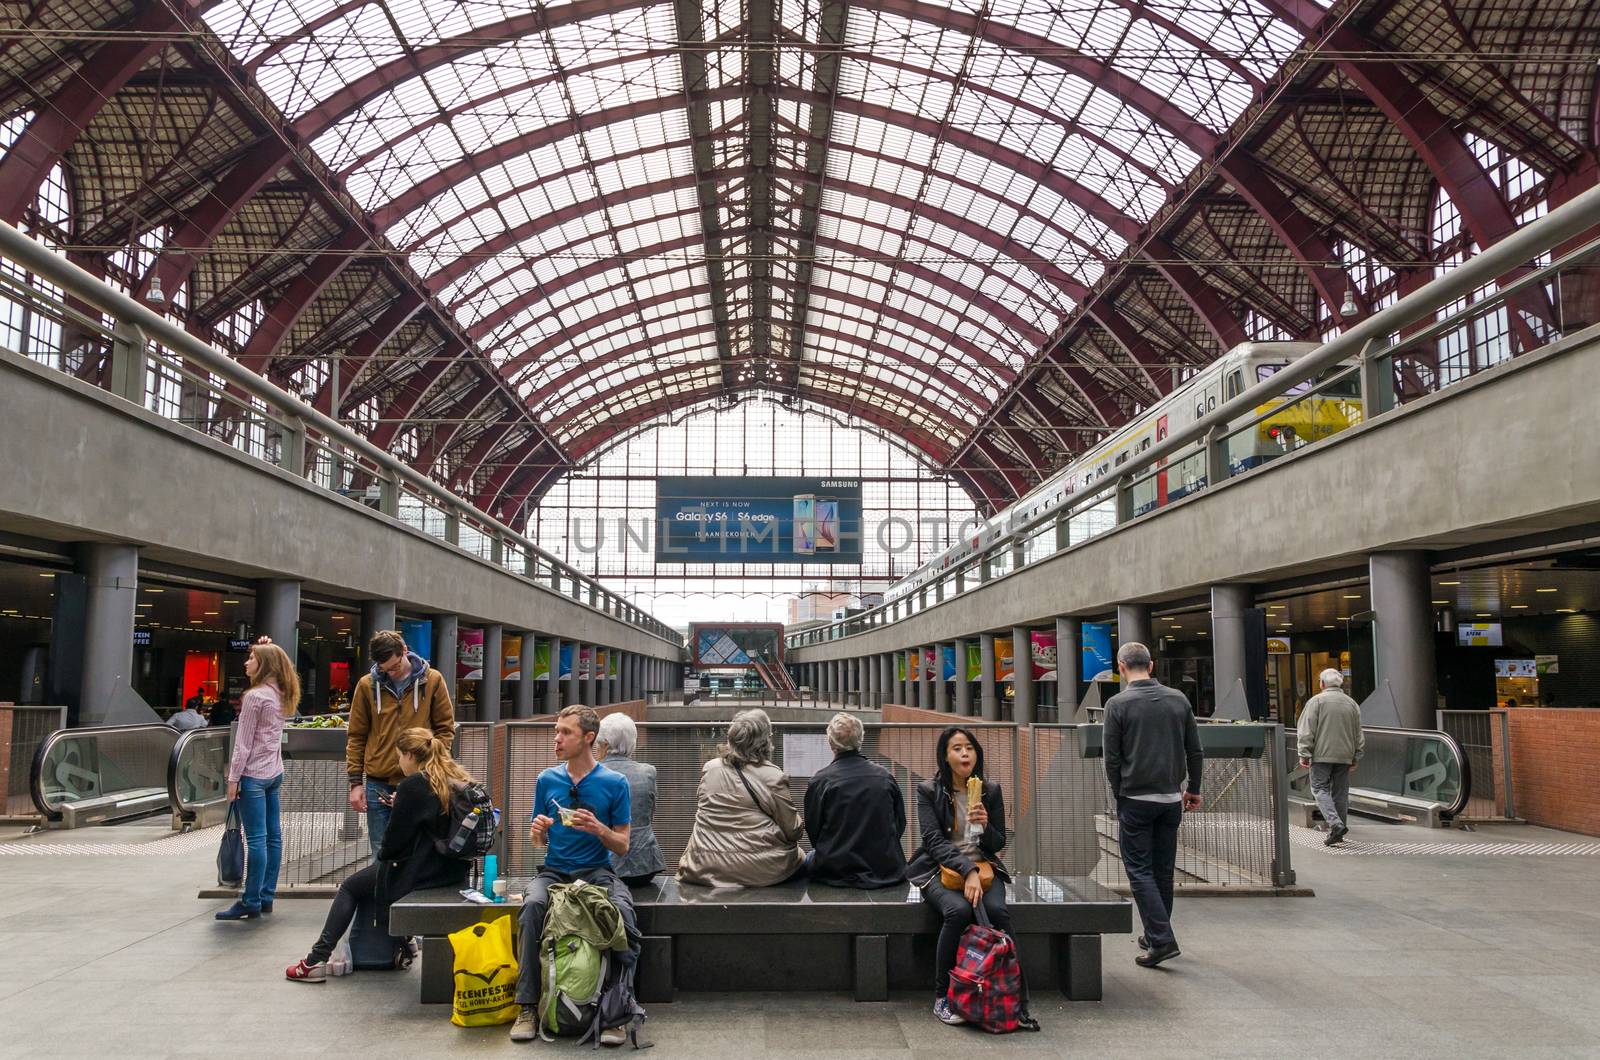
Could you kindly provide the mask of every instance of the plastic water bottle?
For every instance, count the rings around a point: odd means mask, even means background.
[[[487,854],[483,860],[483,876],[482,893],[492,899],[494,883],[498,875],[498,860],[496,854]]]

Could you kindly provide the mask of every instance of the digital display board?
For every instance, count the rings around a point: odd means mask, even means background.
[[[862,504],[859,478],[748,477],[666,477],[657,479],[656,559],[658,563],[704,563],[708,562],[857,564],[861,562]]]

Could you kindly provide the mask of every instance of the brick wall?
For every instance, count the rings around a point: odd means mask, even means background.
[[[1600,776],[1600,710],[1580,709],[1519,708],[1509,711],[1513,792],[1516,815],[1531,823],[1600,837],[1600,790],[1594,780]]]

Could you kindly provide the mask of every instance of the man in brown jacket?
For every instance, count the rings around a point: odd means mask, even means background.
[[[371,671],[360,679],[352,696],[346,750],[350,808],[366,814],[370,846],[375,856],[389,822],[394,792],[403,777],[398,761],[397,738],[405,728],[428,728],[447,745],[452,744],[455,727],[452,704],[442,675],[409,649],[398,631],[379,631],[370,642]]]

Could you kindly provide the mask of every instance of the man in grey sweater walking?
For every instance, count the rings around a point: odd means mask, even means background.
[[[1203,753],[1193,712],[1184,694],[1161,685],[1151,677],[1152,655],[1146,646],[1133,641],[1120,646],[1116,661],[1125,689],[1107,701],[1104,722],[1104,763],[1109,784],[1116,802],[1121,856],[1144,931],[1138,942],[1144,951],[1135,962],[1150,968],[1180,954],[1171,925],[1177,838],[1184,810],[1199,810],[1203,769]]]
[[[1296,727],[1299,763],[1311,771],[1310,786],[1319,809],[1330,829],[1324,845],[1338,845],[1348,833],[1349,774],[1355,770],[1365,748],[1359,704],[1342,691],[1343,675],[1339,670],[1329,668],[1320,675],[1322,691],[1308,701]]]

